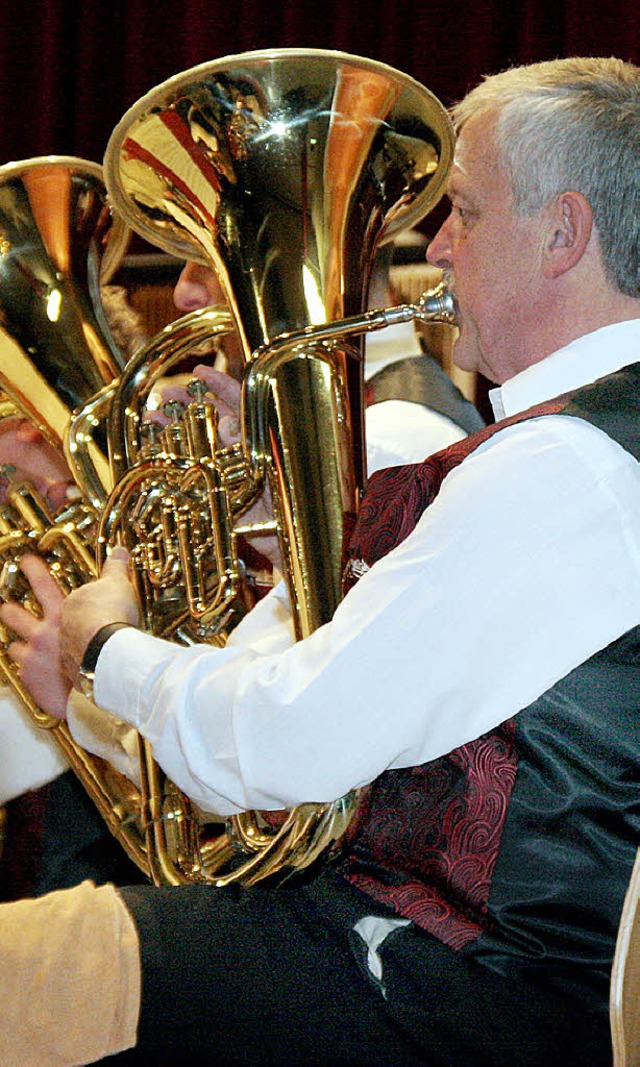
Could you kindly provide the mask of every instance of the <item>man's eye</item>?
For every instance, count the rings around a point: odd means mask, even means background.
[[[474,213],[471,209],[453,204],[453,210],[454,216],[458,219],[461,225],[466,228],[471,226],[474,221]]]

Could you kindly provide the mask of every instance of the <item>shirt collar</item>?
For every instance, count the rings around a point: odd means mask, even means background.
[[[578,388],[640,360],[640,318],[606,326],[581,337],[537,363],[532,365],[489,393],[496,420],[522,412],[528,408]]]

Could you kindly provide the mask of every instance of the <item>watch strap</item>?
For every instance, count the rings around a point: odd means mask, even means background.
[[[114,633],[123,628],[127,628],[131,625],[121,621],[117,621],[102,626],[93,636],[86,647],[80,667],[80,673],[85,675],[94,674],[100,653],[108,640]]]

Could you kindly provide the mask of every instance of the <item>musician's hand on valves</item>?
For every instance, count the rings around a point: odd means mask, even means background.
[[[128,552],[122,547],[116,546],[105,562],[100,578],[88,583],[73,591],[63,602],[61,618],[60,649],[63,664],[69,678],[74,681],[78,674],[86,648],[90,640],[103,626],[113,622],[123,622],[134,626],[138,625],[139,618],[137,598],[128,574]]]
[[[174,402],[186,407],[194,399],[188,391],[188,382],[197,379],[203,382],[207,390],[205,399],[215,406],[219,415],[218,436],[220,445],[225,448],[236,444],[241,440],[240,423],[241,386],[239,382],[227,374],[204,365],[197,365],[188,381],[183,376],[166,379],[156,387],[158,408],[148,416],[162,425],[166,425],[170,418],[162,410],[164,405]],[[266,485],[261,495],[242,516],[242,524],[258,524],[270,522],[274,516],[269,489]],[[276,536],[261,534],[254,537],[246,536],[256,550],[267,558],[277,570],[281,569],[279,544]]]
[[[151,412],[150,418],[162,425],[166,425],[170,418],[163,411],[164,405],[174,402],[186,407],[194,399],[188,390],[189,383],[195,379],[202,381],[207,390],[206,400],[216,407],[219,417],[218,431],[220,443],[224,447],[238,443],[240,439],[240,425],[239,420],[241,389],[240,383],[228,375],[205,365],[199,365],[194,368],[192,375],[178,375],[173,378],[169,377],[156,384],[155,391],[156,410]]]
[[[25,555],[20,562],[21,569],[27,578],[42,609],[42,617],[37,617],[16,601],[9,601],[0,606],[0,620],[18,636],[8,647],[8,656],[19,668],[20,678],[38,706],[47,713],[57,718],[65,718],[68,697],[71,689],[71,682],[63,666],[60,648],[60,622],[62,606],[65,598],[42,559],[33,555]]]
[[[241,387],[239,382],[227,374],[204,365],[199,365],[194,370],[194,377],[203,381],[218,412],[219,418],[218,429],[221,443],[224,447],[237,443],[240,439],[240,424],[239,419],[241,399]]]

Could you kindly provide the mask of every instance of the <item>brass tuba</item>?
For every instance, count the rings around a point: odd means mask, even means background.
[[[383,64],[335,52],[285,49],[231,56],[189,70],[151,91],[126,114],[111,136],[105,158],[105,179],[114,208],[138,233],[170,253],[215,267],[221,281],[245,352],[241,450],[226,453],[217,447],[212,409],[199,402],[190,407],[180,441],[173,435],[153,451],[139,436],[141,412],[149,392],[187,336],[206,337],[208,311],[181,322],[126,368],[113,406],[110,437],[120,462],[120,483],[104,513],[99,547],[121,540],[130,548],[146,627],[156,633],[184,640],[218,640],[244,611],[237,545],[245,506],[266,483],[270,488],[298,638],[330,619],[339,600],[344,551],[365,479],[361,342],[363,331],[413,316],[452,319],[451,304],[440,293],[418,309],[364,313],[374,255],[381,242],[419,219],[440,198],[452,156],[453,136],[445,110],[426,88]],[[165,781],[148,753],[150,818],[162,880],[253,881],[277,872],[305,867],[343,835],[359,799],[351,795],[332,804],[303,805],[274,827],[266,814],[245,812],[210,840],[198,835],[197,851],[186,860],[172,853],[166,829],[189,821],[187,811],[166,804]]]
[[[97,545],[98,564],[116,540],[129,547],[145,626],[153,633],[184,642],[220,643],[248,607],[237,538],[257,531],[241,520],[248,505],[268,484],[274,505],[274,528],[279,536],[298,638],[330,619],[339,600],[343,555],[365,480],[361,344],[363,332],[413,317],[454,321],[450,296],[441,291],[414,306],[365,313],[370,272],[378,245],[421,218],[442,193],[453,150],[453,134],[445,110],[426,88],[383,64],[335,52],[285,49],[231,56],[187,71],[151,91],[126,114],[111,136],[105,159],[105,180],[115,212],[150,242],[177,256],[215,267],[232,311],[202,311],[178,321],[129,362],[109,396],[108,437],[114,488],[103,510]],[[342,837],[359,802],[357,795],[280,814],[247,812],[215,828],[159,770],[148,743],[141,741],[141,810],[143,867],[156,883],[252,881],[307,866]],[[214,411],[200,399],[188,408],[183,420],[152,441],[143,434],[142,414],[153,385],[196,344],[236,326],[245,353],[241,447],[219,448]],[[94,463],[85,446],[89,404],[71,419],[68,449],[91,480]]]

